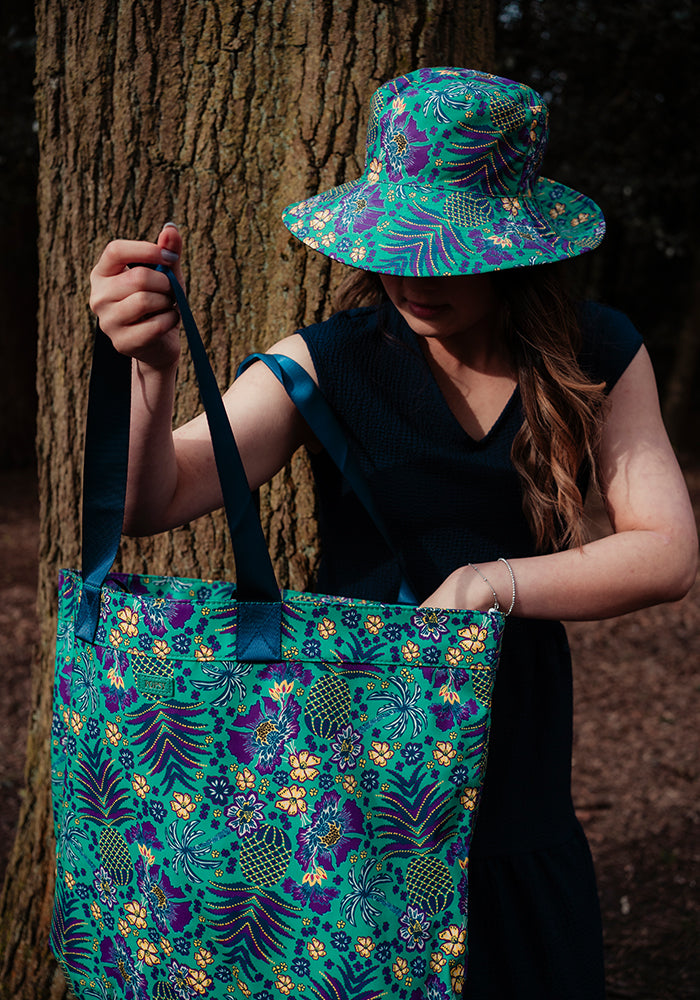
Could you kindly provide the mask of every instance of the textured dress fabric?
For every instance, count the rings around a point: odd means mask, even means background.
[[[590,852],[573,807],[570,789],[573,702],[571,665],[567,639],[561,622],[508,619],[495,691],[487,775],[469,863],[469,968],[463,996],[472,999],[603,1000],[604,986],[600,913]],[[425,600],[453,570],[466,563],[534,555],[534,542],[522,509],[521,483],[510,459],[511,445],[524,417],[517,387],[490,431],[478,441],[468,435],[452,414],[408,325],[390,303],[377,308],[352,310],[300,331],[311,353],[321,389],[334,410],[359,461],[418,600]],[[317,590],[389,602],[396,600],[402,570],[324,452],[311,457],[318,491],[322,557]],[[584,370],[610,390],[641,346],[641,338],[626,316],[602,306],[587,303],[579,310],[584,343],[579,359]]]

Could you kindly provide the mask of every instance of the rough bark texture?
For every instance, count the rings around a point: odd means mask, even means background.
[[[183,229],[189,293],[221,385],[229,383],[237,359],[328,313],[332,276],[327,261],[294,243],[278,221],[283,204],[358,175],[362,169],[367,102],[372,91],[386,79],[422,65],[458,64],[492,68],[493,16],[490,0],[402,0],[401,4],[379,0],[263,0],[149,3],[111,0],[37,0],[37,102],[41,156],[39,184],[39,293],[38,454],[41,508],[40,635],[35,672],[25,800],[0,906],[0,997],[36,999],[65,997],[63,980],[47,950],[54,871],[48,759],[56,575],[60,565],[78,565],[81,455],[92,325],[87,305],[89,270],[107,240],[117,236],[154,238],[164,220],[175,219]],[[281,584],[304,587],[316,560],[313,495],[304,458],[300,456],[262,493],[261,506]],[[207,577],[232,574],[231,558],[222,518],[216,515],[156,539],[125,542],[120,559],[124,568]],[[175,419],[187,419],[199,408],[191,368],[182,362]]]

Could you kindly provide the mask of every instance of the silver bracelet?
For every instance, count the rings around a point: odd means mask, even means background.
[[[513,610],[516,598],[516,590],[515,577],[511,566],[508,560],[500,556],[498,561],[504,563],[508,570],[511,579],[512,589],[510,606],[507,611],[503,612],[504,617],[508,617]],[[500,606],[496,592],[492,584],[478,567],[471,563],[467,563],[482,579],[487,585],[492,592],[494,601],[493,606],[490,610],[501,611]]]
[[[512,587],[511,602],[509,608],[504,614],[505,618],[509,616],[513,610],[516,599],[516,588],[515,577],[511,566],[507,558],[499,557],[498,561],[504,563],[507,568],[510,575]]]
[[[471,567],[482,579],[490,589],[493,595],[494,602],[492,608],[488,611],[500,611],[500,606],[496,592],[494,588],[490,582],[477,566],[471,563],[466,564]]]

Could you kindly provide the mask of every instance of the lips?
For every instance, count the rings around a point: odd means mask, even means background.
[[[441,304],[428,304],[411,301],[406,301],[406,308],[415,318],[423,320],[430,320],[439,317],[447,307]]]

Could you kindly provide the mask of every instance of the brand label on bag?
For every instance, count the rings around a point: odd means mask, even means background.
[[[136,678],[136,685],[138,690],[142,695],[157,698],[172,697],[174,693],[174,678],[147,674],[139,671]]]

